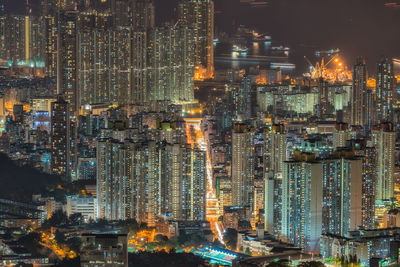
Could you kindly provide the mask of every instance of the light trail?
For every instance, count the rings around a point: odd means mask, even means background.
[[[216,197],[215,188],[213,188],[213,184],[212,165],[210,154],[209,147],[205,140],[204,135],[201,129],[201,119],[186,119],[186,127],[187,141],[193,148],[196,144],[201,150],[206,152],[206,168],[207,184],[206,201],[207,219],[210,223],[211,229],[218,240],[223,244],[223,237],[221,228],[218,222],[219,215],[219,205],[218,200]]]
[[[218,236],[219,241],[223,244],[224,244],[223,239],[223,235],[221,229],[219,227],[219,223],[217,222],[215,222],[215,229],[217,230]]]

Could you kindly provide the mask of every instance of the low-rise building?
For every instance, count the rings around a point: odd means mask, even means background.
[[[225,206],[224,209],[223,222],[224,228],[230,228],[238,230],[249,230],[252,228],[249,220],[250,218],[250,207],[230,206]]]
[[[292,245],[282,242],[276,239],[271,235],[264,231],[263,227],[257,227],[257,230],[246,231],[242,231],[238,233],[238,239],[237,249],[243,253],[250,254],[253,256],[270,256],[274,255],[278,252],[290,250],[301,251],[301,249]]]
[[[348,235],[344,236],[340,236],[328,234],[323,234],[321,237],[321,253],[323,257],[348,258],[356,256],[359,261],[365,266],[370,266],[371,259],[376,258],[382,259],[389,258],[393,249],[394,243],[397,248],[400,240],[400,228],[387,228],[383,229],[365,230],[361,229],[350,231]],[[398,258],[398,249],[397,251],[397,255],[393,255]]]
[[[71,196],[67,196],[66,212],[68,217],[69,215],[80,213],[83,217],[86,222],[90,220],[90,219],[95,220],[97,217],[97,199],[94,197],[85,197]]]
[[[212,236],[211,228],[210,226],[210,222],[206,221],[185,221],[165,220],[159,220],[156,224],[156,232],[164,235],[170,238],[172,237],[186,234],[199,233],[205,236],[210,235]]]
[[[99,266],[110,267],[128,267],[128,249],[127,234],[84,234],[81,236],[82,240],[82,244],[80,258],[81,263],[81,267],[95,267]]]

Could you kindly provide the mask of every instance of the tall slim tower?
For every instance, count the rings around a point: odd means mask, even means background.
[[[44,55],[46,70],[46,75],[50,77],[56,77],[57,73],[57,41],[59,20],[58,13],[61,7],[61,3],[56,0],[43,0],[41,3],[41,8],[42,12],[41,17],[44,27]]]
[[[357,158],[344,158],[339,155],[339,157],[322,161],[323,167],[322,179],[323,188],[322,231],[324,233],[328,233],[342,236],[347,235],[349,231],[352,231],[362,224],[362,161]]]
[[[322,182],[321,176],[323,169],[321,163],[302,159],[300,160],[285,162],[283,168],[282,191],[282,224],[281,237],[286,241],[301,247],[307,252],[319,252],[320,248],[320,238],[322,231]]]
[[[178,7],[179,22],[184,25],[185,25],[194,30],[195,46],[195,67],[196,65],[195,78],[197,79],[212,78],[214,74],[214,46],[213,42],[214,36],[214,0],[181,0]]]
[[[78,25],[78,11],[60,11],[59,26],[57,38],[57,90],[59,94],[63,94],[65,98],[70,104],[70,111],[72,116],[76,112],[78,108],[77,75],[78,74],[77,67]]]
[[[362,201],[362,226],[366,229],[375,229],[375,217],[374,219],[375,211],[376,183],[377,167],[377,152],[375,147],[366,147],[363,152],[364,157],[362,158],[363,170],[362,176],[363,174],[362,192],[363,196]]]
[[[392,60],[384,56],[378,63],[377,76],[376,87],[377,109],[377,118],[378,122],[382,122],[393,121],[394,112],[393,107],[396,100],[396,91],[393,64]]]
[[[373,138],[373,144],[377,151],[377,172],[376,195],[376,200],[390,200],[394,195],[394,180],[395,158],[395,153],[396,133],[393,127],[393,123],[382,123],[377,128],[373,130],[372,134]]]
[[[69,107],[69,103],[64,100],[60,95],[57,101],[51,104],[51,148],[52,146],[51,155],[51,166],[53,174],[62,175],[65,179],[69,179],[70,171],[69,169],[70,165],[70,124]]]
[[[232,137],[232,205],[237,206],[246,206],[251,205],[251,195],[254,182],[254,131],[246,124],[237,123],[233,126]]]
[[[264,203],[265,215],[265,230],[276,235],[279,235],[281,227],[282,204],[282,180],[283,164],[286,160],[286,144],[287,134],[286,136],[284,125],[272,125],[271,129],[265,129],[264,136],[264,176],[265,184],[264,197],[265,205]]]
[[[328,94],[328,84],[321,76],[318,81],[319,99],[318,104],[319,102],[319,118],[322,119],[328,114],[329,103]]]
[[[129,13],[130,24],[133,28],[134,31],[147,31],[153,29],[155,26],[155,8],[153,0],[132,0],[130,3]],[[118,0],[121,2],[123,1]]]
[[[350,104],[351,104],[351,119],[350,124],[353,125],[364,126],[366,122],[367,113],[366,106],[366,102],[367,88],[366,84],[367,76],[367,67],[364,60],[360,56],[354,66],[353,71],[353,88],[352,88]]]
[[[97,141],[97,183],[98,217],[109,220],[125,220],[132,217],[131,209],[133,208],[132,201],[133,197],[129,194],[133,193],[132,187],[131,168],[128,168],[133,164],[132,159],[133,149],[115,140],[107,139]]]

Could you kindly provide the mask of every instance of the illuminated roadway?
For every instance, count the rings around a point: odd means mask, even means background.
[[[201,128],[201,118],[185,118],[186,128],[187,142],[193,146],[196,144],[201,150],[206,152],[206,169],[207,181],[206,204],[206,219],[210,222],[211,228],[214,234],[219,241],[223,244],[223,234],[221,229],[222,227],[218,221],[219,215],[219,205],[218,200],[216,197],[215,190],[213,187],[213,180],[211,159],[208,147]]]

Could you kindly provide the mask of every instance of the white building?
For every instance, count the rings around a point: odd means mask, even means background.
[[[72,216],[70,215],[80,213],[84,217],[85,221],[92,219],[94,220],[97,219],[97,199],[94,197],[83,197],[71,196],[67,196],[67,202],[65,210],[66,210],[67,216]]]

